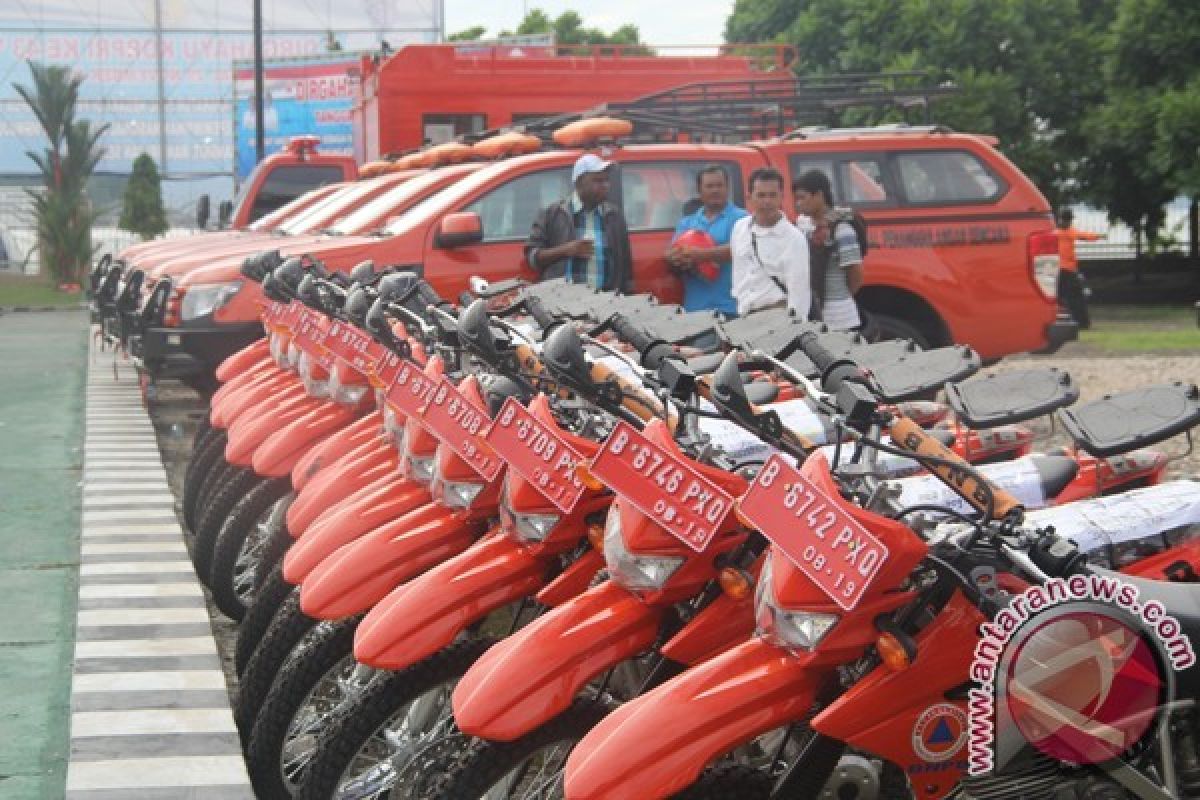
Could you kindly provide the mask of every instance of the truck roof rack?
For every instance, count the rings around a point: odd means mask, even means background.
[[[589,110],[526,120],[520,124],[463,135],[460,140],[469,144],[511,129],[534,135],[549,143],[552,132],[567,123],[597,115],[628,119],[635,124],[634,134],[624,141],[641,142],[678,141],[682,136],[693,142],[732,143],[783,136],[790,138],[887,133],[913,133],[950,132],[945,128],[928,124],[930,104],[937,99],[958,92],[957,86],[931,83],[926,73],[915,71],[879,73],[858,73],[801,77],[789,75],[758,79],[693,83],[650,94],[630,101],[608,103]],[[924,124],[920,126],[898,125],[857,128],[837,128],[841,113],[851,109],[898,109],[906,115],[913,109],[921,110]]]

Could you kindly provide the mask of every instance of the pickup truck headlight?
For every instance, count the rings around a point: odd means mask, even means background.
[[[226,283],[214,284],[199,284],[189,287],[183,297],[181,312],[182,320],[187,321],[210,315],[227,304],[240,291],[241,281],[235,281]]]

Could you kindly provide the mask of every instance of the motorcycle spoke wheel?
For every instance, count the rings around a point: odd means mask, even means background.
[[[386,720],[371,736],[355,755],[345,771],[333,796],[337,800],[373,800],[388,798],[393,800],[404,795],[392,791],[403,786],[405,776],[427,748],[454,730],[450,699],[452,686],[444,683],[421,694]]]
[[[284,784],[293,795],[298,789],[305,771],[316,752],[319,737],[330,715],[347,706],[370,682],[375,674],[374,670],[357,664],[352,655],[348,655],[315,686],[289,724],[280,756],[280,773]]]
[[[481,800],[561,800],[564,796],[564,782],[566,761],[575,743],[557,742],[536,751],[502,778],[482,796]]]
[[[258,585],[258,571],[264,549],[279,526],[283,524],[283,517],[286,512],[289,498],[285,497],[275,503],[254,522],[236,557],[233,570],[232,583],[235,594],[248,609],[252,602]]]

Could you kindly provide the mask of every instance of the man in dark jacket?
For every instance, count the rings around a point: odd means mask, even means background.
[[[569,281],[588,284],[596,288],[625,292],[631,288],[632,262],[627,226],[621,210],[608,201],[612,163],[592,154],[585,154],[576,161],[571,175],[575,191],[571,196],[544,209],[535,220],[525,247],[525,255],[529,264],[544,279],[565,278]]]

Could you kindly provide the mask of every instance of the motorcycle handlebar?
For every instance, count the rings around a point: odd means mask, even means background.
[[[540,298],[535,295],[529,294],[524,299],[525,306],[530,315],[538,326],[543,330],[547,330],[557,322],[556,318],[546,310]]]

